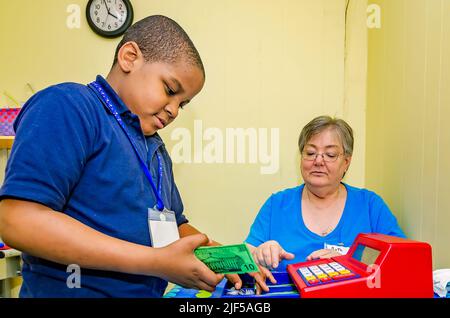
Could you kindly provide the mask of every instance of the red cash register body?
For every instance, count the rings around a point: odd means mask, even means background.
[[[432,260],[431,246],[426,243],[380,234],[359,234],[355,240],[347,254],[329,259],[315,260],[288,265],[287,270],[302,297],[307,298],[422,298],[433,297]]]

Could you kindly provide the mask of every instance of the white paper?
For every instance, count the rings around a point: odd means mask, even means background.
[[[437,294],[441,297],[446,297],[449,292],[450,294],[450,269],[438,269],[440,270],[436,270],[433,272],[433,276],[434,292]]]

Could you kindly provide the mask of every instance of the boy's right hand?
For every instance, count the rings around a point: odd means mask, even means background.
[[[158,255],[160,266],[161,277],[171,282],[186,288],[194,288],[213,292],[217,284],[224,278],[224,274],[217,274],[212,271],[194,255],[193,251],[198,247],[207,245],[209,241],[208,237],[203,234],[197,234],[184,237],[169,245],[159,249],[161,253]]]
[[[295,255],[284,250],[277,241],[272,240],[264,243],[260,245],[252,251],[253,256],[255,260],[258,264],[267,268],[271,270],[278,268],[279,262],[283,259],[292,260],[295,256]]]

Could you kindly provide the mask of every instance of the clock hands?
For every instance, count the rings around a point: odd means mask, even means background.
[[[117,19],[120,19],[114,15],[110,13],[107,13]]]
[[[106,2],[106,0],[103,0],[104,3],[107,10],[107,13],[110,14],[110,11]]]
[[[111,13],[111,12],[106,2],[106,0],[103,0],[104,3],[106,7],[108,15],[110,15],[114,17],[115,19],[119,19],[119,17],[118,17]]]

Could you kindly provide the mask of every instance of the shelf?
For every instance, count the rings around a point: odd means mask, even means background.
[[[0,149],[11,149],[12,145],[14,141],[14,136],[0,136]]]

